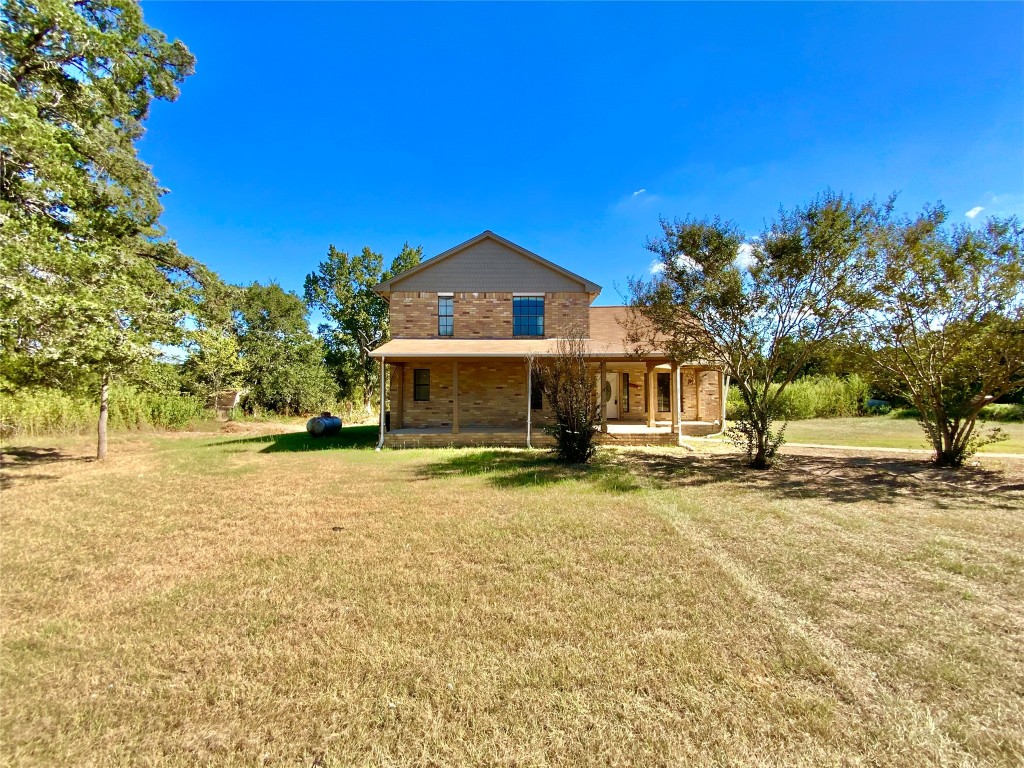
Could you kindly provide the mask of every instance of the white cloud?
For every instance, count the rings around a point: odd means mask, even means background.
[[[753,262],[753,243],[742,243],[739,247],[737,255],[734,262],[739,269],[744,270],[749,269],[749,268]]]
[[[655,259],[649,266],[649,272],[654,275],[659,274],[664,271],[664,265],[659,259]]]
[[[632,193],[632,196],[635,197],[646,192],[646,188],[642,188],[638,190],[637,190]]]
[[[985,209],[981,206],[975,206],[964,214],[968,219],[973,219],[981,213]]]

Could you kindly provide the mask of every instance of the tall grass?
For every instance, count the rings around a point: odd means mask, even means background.
[[[980,411],[978,417],[978,421],[1013,422],[1024,422],[1024,404],[1010,403],[995,403],[983,407]],[[894,418],[909,419],[916,419],[920,416],[918,410],[912,407],[906,407],[891,411]]]
[[[864,413],[869,393],[869,386],[859,375],[853,374],[844,378],[833,376],[813,376],[797,380],[788,385],[781,395],[779,419],[796,420],[819,418],[836,418],[856,416]],[[732,419],[744,418],[748,412],[737,388],[731,387],[727,397],[727,418]],[[779,386],[773,385],[776,392]]]
[[[0,434],[7,437],[22,436],[61,436],[81,434],[93,431],[96,427],[99,410],[98,398],[80,394],[72,394],[52,389],[22,389],[12,394],[0,394]],[[211,416],[202,399],[193,396],[139,391],[131,387],[115,386],[111,388],[109,402],[109,428],[115,430],[148,428],[157,429],[182,429]]]

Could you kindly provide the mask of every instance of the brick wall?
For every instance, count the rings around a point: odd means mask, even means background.
[[[454,293],[454,338],[512,338],[512,293]],[[391,294],[390,305],[391,334],[393,338],[437,338],[437,293],[396,291]],[[584,293],[545,293],[545,337],[556,337],[564,335],[573,327],[578,327],[589,335],[589,296]]]
[[[527,376],[526,363],[517,361],[461,361],[458,365],[459,405],[459,427],[484,426],[506,426],[525,429],[527,400],[526,386]],[[426,360],[406,362],[392,367],[391,391],[389,408],[392,412],[392,422],[395,428],[451,427],[453,412],[453,365],[451,360]],[[428,369],[430,373],[430,401],[414,401],[414,369]],[[544,423],[550,414],[545,402],[543,409],[532,411],[532,419],[538,426]],[[401,407],[401,421],[397,418]]]

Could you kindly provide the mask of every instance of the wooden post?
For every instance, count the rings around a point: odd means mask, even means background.
[[[726,399],[725,374],[724,369],[720,369],[718,380],[720,404],[720,419],[724,429],[724,426],[726,415]]]
[[[607,421],[607,405],[604,400],[604,394],[606,383],[606,362],[601,359],[599,369],[599,397],[601,421],[601,432],[606,434],[608,430]]]
[[[657,404],[657,378],[655,368],[655,363],[648,361],[646,375],[647,379],[647,426],[652,429],[655,427]]]
[[[532,448],[531,442],[532,422],[532,358],[527,358],[526,398],[526,448]]]
[[[380,451],[384,445],[385,437],[386,390],[386,357],[380,357],[380,401],[379,424],[379,440],[374,450]]]
[[[694,371],[695,387],[695,421],[701,421],[701,416],[700,393],[702,373],[701,369],[695,367]]]
[[[392,366],[391,391],[391,418],[390,425],[392,431],[403,428],[404,412],[404,363],[399,363]]]
[[[452,434],[458,434],[460,430],[459,421],[459,394],[458,371],[458,361],[453,359],[452,367],[453,416],[452,419]]]
[[[680,426],[679,388],[679,366],[677,362],[671,362],[670,383],[671,414],[672,432],[679,435]]]

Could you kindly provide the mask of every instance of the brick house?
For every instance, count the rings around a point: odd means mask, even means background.
[[[675,444],[681,434],[700,435],[720,431],[723,421],[723,373],[718,367],[669,359],[664,351],[653,349],[640,354],[625,340],[626,307],[591,307],[601,287],[491,232],[487,231],[376,286],[374,290],[389,302],[392,339],[371,353],[381,364],[382,401],[381,446],[500,445],[542,445],[551,440],[539,427],[551,418],[532,370],[537,360],[554,354],[558,338],[577,329],[586,338],[595,378],[604,400],[600,441],[624,444]],[[383,411],[390,413],[387,430]]]

